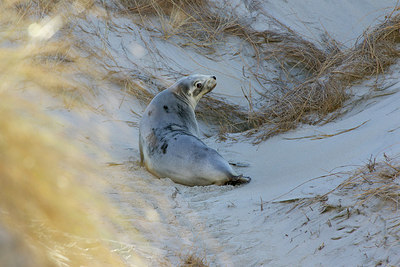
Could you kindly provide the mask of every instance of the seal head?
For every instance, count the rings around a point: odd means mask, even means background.
[[[173,85],[171,86],[170,90],[175,93],[179,97],[185,99],[188,104],[190,104],[193,109],[194,110],[197,105],[199,101],[203,96],[211,91],[215,88],[216,84],[216,76],[197,75],[193,75],[181,79]]]

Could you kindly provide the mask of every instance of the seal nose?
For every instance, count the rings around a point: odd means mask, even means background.
[[[213,79],[216,80],[216,76],[212,76]]]

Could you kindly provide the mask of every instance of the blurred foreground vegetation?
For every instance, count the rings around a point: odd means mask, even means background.
[[[0,266],[118,266],[124,264],[119,256],[115,254],[104,240],[112,235],[110,224],[118,223],[114,220],[115,210],[88,187],[101,181],[96,166],[89,157],[75,146],[73,141],[62,135],[57,127],[57,121],[45,113],[39,103],[43,93],[58,97],[65,106],[79,104],[88,94],[85,87],[79,90],[79,84],[71,78],[85,62],[83,58],[79,58],[71,46],[73,40],[57,36],[59,30],[64,27],[91,3],[84,1],[0,1],[0,172]]]

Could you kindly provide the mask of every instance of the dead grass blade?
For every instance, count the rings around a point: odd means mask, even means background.
[[[307,136],[302,137],[290,138],[283,138],[286,140],[294,140],[307,139],[316,140],[328,138],[332,137],[346,133],[350,132],[359,128],[366,124],[366,123],[370,120],[366,121],[357,126],[347,129],[336,132],[338,133],[330,134],[323,134]]]

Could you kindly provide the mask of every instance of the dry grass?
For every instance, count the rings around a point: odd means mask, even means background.
[[[211,11],[214,7],[209,1],[205,0],[187,1],[189,0],[170,0],[166,1],[152,0],[148,1],[126,0],[120,0],[124,11],[138,15],[140,19],[138,22],[142,27],[147,28],[155,27],[161,34],[162,38],[169,39],[178,36],[183,40],[182,46],[189,46],[198,49],[200,53],[211,54],[215,52],[215,45],[221,42],[221,38],[226,32],[235,33],[244,32],[240,27],[240,25],[234,18],[218,15]],[[249,112],[242,110],[239,106],[228,103],[224,99],[220,99],[210,96],[206,96],[204,100],[199,103],[197,110],[198,118],[207,122],[220,127],[220,132],[243,132],[255,126],[249,115]],[[122,84],[128,92],[133,95],[146,104],[153,98],[155,94],[167,87],[163,84],[155,84],[156,90],[151,91],[147,88],[155,86],[151,85],[146,88],[140,86],[135,82],[131,82],[129,78],[124,78]],[[159,24],[154,25],[153,16],[158,18]]]
[[[73,40],[60,40],[54,36],[73,18],[73,9],[69,2],[57,1],[17,1],[1,1],[0,6],[0,25],[11,25],[0,30],[0,96],[2,100],[0,107],[0,189],[0,260],[0,266],[120,266],[124,264],[119,256],[113,253],[105,240],[113,235],[111,224],[119,224],[114,218],[116,212],[105,200],[90,189],[93,185],[100,186],[101,176],[91,158],[75,146],[73,140],[69,140],[61,134],[56,121],[44,113],[41,106],[35,104],[35,96],[43,93],[55,96],[64,101],[67,107],[78,104],[92,95],[85,84],[74,78],[78,71],[84,75],[93,75],[82,71],[88,63],[81,59],[72,46]],[[30,99],[22,97],[21,91],[26,91]],[[62,8],[69,5],[67,9]]]
[[[162,34],[163,38],[168,39],[176,36],[180,36],[184,42],[183,46],[193,46],[199,48],[205,48],[207,52],[212,52],[215,44],[218,40],[222,33],[237,23],[231,18],[225,18],[212,12],[213,4],[206,0],[169,0],[165,1],[157,0],[151,0],[147,1],[139,0],[121,0],[120,3],[124,6],[124,10],[131,13],[140,15],[140,21],[144,27],[150,24],[158,30]],[[157,26],[148,20],[153,17],[159,18],[159,23]]]
[[[322,122],[326,123],[340,115],[341,109],[349,97],[347,89],[354,84],[370,77],[384,73],[388,67],[395,63],[400,54],[400,50],[398,49],[400,24],[400,15],[397,10],[385,18],[384,22],[376,27],[365,32],[362,39],[352,48],[341,51],[337,43],[333,40],[328,40],[323,50],[305,40],[289,29],[283,34],[264,33],[267,46],[263,51],[266,60],[274,59],[281,64],[284,71],[289,79],[281,80],[273,86],[276,90],[266,96],[266,105],[258,113],[256,117],[256,128],[248,133],[257,135],[257,141],[261,141],[273,135],[296,128],[299,123],[314,124]],[[291,74],[294,68],[301,71],[305,80],[292,78]]]
[[[358,200],[357,205],[362,205],[372,200],[376,200],[377,199],[393,207],[396,212],[400,207],[400,165],[396,159],[392,159],[385,155],[385,159],[381,162],[377,163],[376,160],[371,158],[364,168],[360,169],[353,175],[341,184],[336,190],[355,190],[359,193],[356,196]]]
[[[215,8],[209,1],[203,0],[194,1],[178,0],[161,1],[155,0],[148,1],[122,0],[123,11],[138,15],[140,19],[137,23],[146,28],[157,29],[161,34],[161,38],[170,39],[179,36],[180,40],[180,45],[184,47],[189,46],[198,50],[199,53],[207,54],[211,54],[215,52],[215,46],[222,43],[222,38],[225,34],[240,36],[247,34],[245,30],[236,19],[228,15],[215,14],[212,10]],[[251,112],[245,111],[236,105],[228,103],[225,99],[220,99],[210,96],[206,96],[204,100],[200,102],[197,111],[199,119],[220,127],[220,132],[243,132],[256,126]],[[125,86],[128,92],[147,104],[155,94],[166,87],[164,84],[156,84],[156,90],[151,91],[141,86],[138,87],[136,82],[131,82],[129,78],[124,78],[120,84]],[[154,24],[154,17],[158,18],[159,24]],[[154,87],[154,84],[147,87],[150,88]]]
[[[281,64],[289,78],[293,68],[300,69],[304,75],[304,81],[300,80],[280,81],[277,92],[267,95],[269,104],[262,109],[258,115],[259,126],[266,125],[266,127],[252,130],[250,134],[256,133],[259,142],[271,136],[294,128],[300,123],[312,124],[329,121],[337,117],[349,96],[347,90],[351,86],[364,79],[384,73],[398,58],[400,54],[398,47],[400,39],[400,15],[396,9],[378,26],[365,32],[362,39],[352,48],[341,51],[335,40],[328,40],[323,50],[304,40],[289,29],[285,35],[279,35],[273,38],[273,44],[268,46],[264,52]],[[266,33],[265,39],[267,44],[271,33]]]
[[[400,164],[397,157],[391,158],[384,154],[384,159],[378,163],[375,158],[371,157],[365,165],[354,172],[346,173],[338,173],[316,178],[317,179],[325,178],[329,176],[341,176],[345,175],[349,177],[335,188],[328,192],[322,195],[319,195],[313,198],[302,199],[298,201],[299,199],[294,200],[295,204],[294,208],[306,206],[317,203],[322,203],[321,213],[331,210],[331,206],[325,204],[330,195],[334,194],[350,200],[351,208],[361,208],[368,206],[384,208],[384,206],[393,208],[393,211],[397,211],[400,207]],[[347,207],[340,207],[341,211]]]
[[[0,126],[2,130],[0,137],[0,148],[2,152],[0,156],[0,184],[2,191],[0,198],[0,227],[14,233],[22,246],[33,247],[31,250],[32,258],[28,263],[34,266],[52,266],[56,264],[66,264],[81,265],[90,262],[95,266],[100,266],[104,263],[119,265],[122,263],[117,256],[112,254],[108,245],[100,239],[108,237],[111,232],[97,221],[103,216],[111,221],[112,209],[87,187],[97,175],[87,158],[58,136],[49,126],[53,123],[34,106],[6,93],[2,93],[3,104],[0,109]],[[19,247],[9,256],[15,259],[19,257]],[[85,183],[82,183],[82,177],[85,177]],[[69,247],[72,242],[75,246]]]
[[[250,118],[248,113],[241,110],[240,106],[232,104],[223,99],[219,99],[209,96],[205,96],[203,100],[199,102],[199,104],[196,110],[197,116],[199,119],[204,121],[204,122],[217,125],[221,134],[228,132],[242,132],[247,130],[251,128],[251,124],[254,123]]]
[[[182,258],[182,262],[180,265],[180,267],[205,267],[209,266],[204,258],[200,258],[197,256],[193,254],[190,254]]]
[[[155,0],[147,1],[123,0],[123,5],[126,11],[139,15],[143,26],[149,25],[149,18],[158,17],[159,25],[151,24],[167,39],[178,37],[185,41],[183,46],[206,48],[202,53],[212,54],[214,49],[228,36],[235,36],[247,41],[254,48],[257,64],[253,69],[259,68],[265,61],[278,63],[282,72],[277,81],[268,81],[264,74],[255,72],[251,73],[256,80],[267,81],[270,85],[262,94],[266,100],[264,106],[254,112],[251,106],[248,112],[226,102],[226,108],[222,108],[223,99],[208,98],[209,103],[199,105],[199,118],[213,118],[220,127],[221,132],[242,132],[251,129],[247,134],[256,136],[256,141],[261,141],[273,135],[296,128],[301,123],[313,124],[330,121],[340,115],[341,109],[349,98],[348,88],[364,79],[381,74],[396,61],[399,55],[397,45],[399,41],[400,17],[397,9],[387,16],[384,22],[372,29],[368,29],[353,48],[341,50],[340,45],[328,36],[319,47],[307,40],[271,17],[271,21],[281,30],[260,32],[255,31],[243,21],[221,12],[217,14],[213,5],[207,0],[191,1],[177,0],[159,1]]]
[[[280,203],[291,203],[292,205],[288,212],[297,209],[318,209],[318,214],[330,212],[334,212],[335,216],[330,219],[334,220],[338,219],[347,220],[354,214],[359,215],[361,214],[367,217],[374,216],[378,216],[384,221],[388,223],[388,233],[393,236],[398,244],[398,234],[400,227],[399,216],[392,216],[399,211],[400,205],[400,164],[398,156],[391,158],[384,154],[384,159],[378,162],[372,156],[364,166],[352,172],[338,173],[334,173],[312,179],[291,190],[291,192],[309,182],[318,179],[324,179],[328,177],[335,176],[342,178],[348,177],[336,187],[324,194],[309,198],[292,199],[284,201],[277,201]],[[327,221],[330,228],[332,226],[330,220]]]
[[[301,227],[308,225],[310,231],[320,231],[325,234],[319,237],[324,242],[317,250],[322,250],[329,239],[337,242],[358,241],[353,244],[370,254],[366,248],[370,248],[374,251],[380,248],[389,254],[399,246],[400,218],[398,214],[400,201],[400,166],[399,157],[391,158],[384,154],[384,158],[379,161],[371,157],[365,165],[355,171],[344,173],[334,173],[312,180],[336,176],[341,178],[348,177],[340,185],[325,194],[309,198],[292,199],[278,202],[285,204],[288,213],[301,211],[305,217]],[[377,261],[379,266],[383,261]],[[396,258],[392,263],[397,263]],[[390,265],[389,260],[385,262]],[[353,234],[357,230],[357,234]]]
[[[167,1],[159,0],[152,0],[148,1],[144,0],[121,0],[121,4],[125,7],[131,12],[149,15],[158,14],[164,14],[169,16],[173,13],[175,9],[187,10],[190,11],[194,8],[203,6],[207,1],[205,0],[171,0]]]

